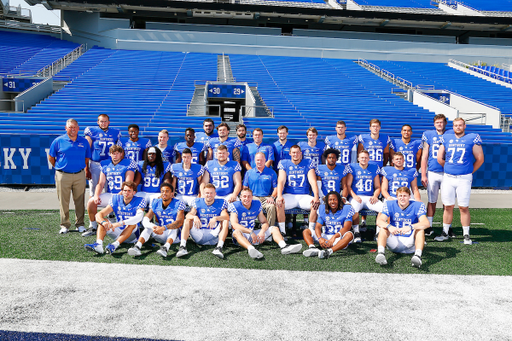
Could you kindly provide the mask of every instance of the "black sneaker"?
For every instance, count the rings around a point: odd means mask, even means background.
[[[225,258],[224,257],[223,253],[222,252],[222,248],[218,246],[211,252],[214,254],[214,255],[221,259]]]
[[[445,241],[451,238],[448,236],[450,235],[446,234],[443,230],[442,234],[434,238],[435,241],[439,241],[440,242]]]
[[[354,235],[354,237],[353,242],[356,243],[360,243],[362,242],[361,235],[359,232],[355,232]]]
[[[428,227],[430,228],[425,229],[425,236],[431,236],[433,233],[434,232],[432,227]]]
[[[95,228],[91,227],[89,227],[83,234],[82,232],[82,236],[85,237],[96,235],[97,231]]]
[[[448,232],[448,236],[451,238],[456,238],[456,236],[451,227],[450,227]]]

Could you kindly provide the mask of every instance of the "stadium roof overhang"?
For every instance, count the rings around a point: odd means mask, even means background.
[[[253,26],[287,26],[305,28],[333,30],[353,30],[385,32],[425,29],[425,34],[459,35],[473,32],[498,33],[507,36],[512,35],[508,30],[512,31],[512,17],[486,16],[475,16],[440,14],[408,13],[327,8],[311,8],[284,6],[211,2],[148,0],[143,1],[137,0],[71,0],[63,1],[41,0],[24,0],[31,5],[42,4],[48,8],[59,9],[67,11],[98,12],[110,17],[126,18],[147,21],[168,21],[175,22],[225,24]]]

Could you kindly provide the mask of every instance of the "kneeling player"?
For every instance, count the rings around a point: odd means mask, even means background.
[[[184,211],[186,204],[182,201],[174,199],[174,188],[168,183],[164,182],[160,187],[160,198],[154,199],[151,204],[148,212],[142,221],[145,228],[134,247],[128,249],[128,254],[132,256],[141,256],[141,246],[151,238],[163,245],[157,252],[160,255],[165,258],[170,247],[174,243],[179,242],[178,233],[184,222]],[[155,215],[157,224],[150,222]]]
[[[355,212],[352,206],[348,204],[344,204],[338,192],[334,191],[330,191],[324,198],[325,204],[320,206],[314,234],[308,229],[304,230],[303,235],[305,242],[309,245],[309,249],[304,251],[303,255],[307,257],[314,257],[318,255],[319,258],[328,258],[333,252],[344,249],[349,245],[354,238],[353,233],[350,231],[352,226],[352,218]],[[321,247],[325,249],[320,251],[315,247],[314,242],[319,243]],[[322,227],[325,225],[324,230]]]
[[[197,198],[192,202],[191,211],[187,214],[185,223],[182,231],[180,248],[176,257],[181,257],[188,254],[186,247],[187,240],[190,235],[196,244],[201,245],[217,245],[212,253],[216,256],[222,259],[224,258],[222,251],[229,229],[228,227],[229,215],[227,211],[227,202],[223,199],[215,199],[216,195],[216,189],[213,184],[209,183],[205,185],[203,190],[204,198]]]
[[[254,245],[258,245],[269,239],[271,235],[274,241],[279,245],[282,254],[288,254],[301,252],[302,244],[287,245],[283,238],[279,229],[277,226],[270,227],[262,210],[262,203],[258,200],[253,200],[253,196],[252,191],[248,188],[244,188],[241,193],[241,201],[237,201],[229,204],[230,219],[233,230],[233,237],[239,245],[247,249],[251,258],[256,259],[263,258],[263,254],[255,249]],[[261,230],[254,230],[256,217],[261,224]]]
[[[97,241],[92,244],[84,244],[85,248],[89,251],[94,251],[100,254],[104,254],[103,245],[103,241],[106,235],[113,239],[113,243],[107,245],[105,252],[111,255],[122,242],[133,243],[137,239],[139,230],[138,225],[143,218],[146,205],[144,198],[134,196],[136,192],[137,186],[133,181],[127,181],[122,184],[122,195],[113,195],[109,203],[106,207],[96,214],[96,222],[98,223],[97,234]],[[111,223],[107,217],[111,212],[115,213],[117,219],[117,223]]]
[[[392,251],[396,253],[415,253],[411,259],[412,266],[419,268],[422,264],[421,258],[425,240],[424,230],[429,227],[429,222],[426,216],[426,207],[422,202],[416,201],[410,201],[411,193],[409,187],[400,187],[397,191],[397,200],[388,201],[384,204],[382,213],[377,220],[377,224],[380,228],[378,239],[378,254],[375,261],[381,265],[386,265],[387,261],[384,253],[386,245]]]

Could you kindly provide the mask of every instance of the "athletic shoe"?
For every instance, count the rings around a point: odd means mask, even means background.
[[[451,227],[450,227],[448,232],[448,236],[451,238],[456,238],[456,236]]]
[[[99,254],[103,254],[104,252],[103,248],[102,247],[99,243],[95,243],[91,244],[86,244],[84,245],[85,249],[89,251],[93,251]]]
[[[431,236],[433,233],[434,232],[432,227],[428,227],[430,228],[425,229],[425,236]]]
[[[176,255],[176,257],[180,258],[181,257],[182,257],[188,254],[188,252],[185,246],[180,246],[178,251]]]
[[[85,232],[86,230],[84,226],[78,226],[77,229],[78,232],[81,233]]]
[[[211,252],[214,254],[214,255],[221,259],[225,258],[224,257],[223,253],[222,252],[222,248],[218,246]]]
[[[451,238],[443,231],[442,234],[434,238],[435,241],[441,241],[439,242],[445,241]]]
[[[301,251],[302,247],[302,245],[300,244],[294,244],[292,245],[287,245],[281,249],[281,253],[284,255],[295,253],[299,253]]]
[[[328,249],[326,250],[321,250],[318,255],[318,258],[323,259],[325,259],[329,258],[332,253],[333,252]]]
[[[364,221],[361,221],[359,228],[360,232],[366,232],[367,230],[366,226],[367,226],[365,219]]]
[[[254,259],[260,259],[264,257],[262,253],[257,250],[258,249],[253,248],[253,249],[248,250],[249,256]]]
[[[288,241],[288,237],[285,233],[281,232],[281,237],[282,235],[283,239],[285,242]]]
[[[362,242],[361,238],[361,234],[359,232],[355,232],[354,235],[354,237],[353,242],[356,243],[360,243]]]
[[[132,246],[134,247],[128,249],[128,255],[136,257],[137,256],[141,256],[141,249],[139,247],[135,246]]]
[[[467,234],[465,235],[464,236],[464,244],[467,245],[472,245],[472,240],[471,240],[469,235]]]
[[[303,252],[303,255],[306,257],[316,257],[320,251],[320,250],[315,247],[311,247],[307,249]]]
[[[384,253],[378,253],[378,254],[375,259],[376,262],[382,266],[385,265],[387,265],[387,261]]]
[[[161,246],[159,250],[156,253],[163,257],[164,258],[168,257],[167,256],[167,254],[168,250],[167,247],[163,246]]]
[[[85,237],[96,235],[96,231],[98,231],[92,227],[89,227],[83,234],[82,232],[82,236]]]
[[[108,254],[113,254],[115,252],[116,248],[113,244],[108,244],[106,248],[105,247],[105,252]]]
[[[69,229],[65,227],[61,227],[60,232],[59,230],[59,234],[65,234],[69,232]]]
[[[413,255],[413,257],[411,259],[411,263],[413,267],[420,268],[422,264],[422,262],[421,257],[417,255]]]

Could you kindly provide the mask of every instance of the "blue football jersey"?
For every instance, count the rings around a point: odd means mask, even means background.
[[[317,176],[321,177],[322,185],[322,192],[325,196],[331,191],[335,191],[341,194],[342,188],[342,180],[346,175],[344,166],[336,164],[335,169],[331,170],[324,164],[322,164],[317,167],[316,172]]]
[[[439,135],[436,130],[430,130],[424,132],[422,138],[423,142],[429,145],[428,163],[427,167],[428,171],[441,173],[444,171],[442,166],[438,163],[437,158],[439,148],[441,144],[441,139],[442,135]]]
[[[258,200],[253,200],[250,208],[248,209],[243,205],[241,201],[236,201],[228,205],[228,211],[231,213],[237,213],[239,224],[253,231],[255,226],[255,221],[259,215],[262,210],[262,203]]]
[[[215,199],[211,205],[207,205],[204,198],[198,198],[193,201],[192,205],[196,210],[199,218],[201,222],[201,229],[209,229],[208,225],[212,217],[216,217],[221,215],[222,211],[228,207],[228,203],[222,199]]]
[[[473,146],[483,144],[479,134],[474,133],[466,134],[459,138],[453,133],[445,133],[441,138],[441,143],[445,148],[445,159],[444,172],[451,175],[461,175],[472,174],[474,166],[475,158],[473,152]]]
[[[181,154],[185,148],[187,148],[191,150],[192,154],[192,163],[198,163],[200,154],[206,149],[205,145],[201,143],[194,143],[193,146],[189,147],[186,142],[180,142],[176,144],[174,148],[175,152],[179,152]]]
[[[210,138],[218,137],[218,133],[214,132],[213,131],[211,135],[207,135],[204,131],[200,132],[196,132],[195,135],[195,142],[203,143],[205,146],[207,142],[208,142]]]
[[[321,162],[322,154],[325,148],[325,143],[321,141],[317,141],[317,145],[313,147],[309,146],[309,145],[307,141],[303,141],[298,143],[298,145],[301,149],[302,153],[304,159],[308,159],[313,160],[316,166],[320,164]]]
[[[255,161],[254,160],[255,156],[258,152],[262,152],[265,156],[266,161],[272,160],[273,161],[275,160],[273,146],[263,143],[259,145],[255,143],[248,143],[242,150],[241,156],[241,160],[249,163],[253,169],[256,167]]]
[[[355,194],[360,195],[373,196],[375,191],[374,184],[374,180],[376,176],[380,174],[380,170],[378,166],[374,164],[368,164],[367,168],[363,169],[358,163],[352,163],[346,167],[345,172],[346,174],[351,173],[353,176],[352,185],[351,187]]]
[[[164,162],[164,169],[162,173],[158,178],[156,175],[156,165],[152,168],[148,163],[145,173],[143,167],[144,162],[140,161],[138,165],[138,170],[141,174],[143,178],[141,183],[142,187],[141,186],[141,191],[149,193],[159,193],[161,184],[163,183],[163,179],[166,173],[170,171],[171,164],[167,162]]]
[[[151,141],[146,138],[140,138],[135,143],[128,138],[121,138],[121,143],[123,148],[125,152],[125,157],[137,162],[145,160],[143,159],[144,150],[152,146]]]
[[[140,209],[144,210],[147,204],[144,198],[134,196],[130,202],[131,203],[125,204],[123,195],[112,195],[109,204],[113,209],[113,211],[116,216],[117,222],[123,221],[135,216],[138,210]],[[120,229],[123,229],[127,226],[121,226]]]
[[[218,196],[224,196],[228,195],[232,193],[234,189],[234,184],[233,177],[236,172],[241,172],[241,168],[239,163],[235,161],[228,161],[225,165],[221,166],[217,160],[212,160],[207,162],[205,168],[208,172],[210,177],[210,183],[214,184],[216,188],[216,192]]]
[[[136,163],[134,161],[125,158],[115,165],[110,161],[106,160],[101,163],[102,169],[102,173],[104,173],[106,177],[106,192],[116,194],[120,192],[122,184],[125,180],[127,171],[137,171],[138,168]]]
[[[359,138],[358,142],[362,144],[365,150],[369,151],[370,164],[374,164],[379,167],[383,167],[384,155],[384,151],[387,146],[391,144],[391,140],[388,135],[383,134],[379,134],[379,138],[375,141],[371,136],[371,134],[361,134]]]
[[[311,169],[315,169],[314,161],[310,160],[304,159],[296,166],[291,160],[281,160],[277,168],[286,172],[286,181],[284,187],[283,194],[297,194],[306,195],[310,194],[310,184],[307,177],[308,173]]]
[[[220,145],[223,145],[227,147],[229,155],[228,160],[233,160],[233,152],[235,149],[239,149],[243,146],[241,142],[241,141],[236,138],[228,138],[225,142],[221,142],[219,137],[213,137],[215,138],[210,138],[210,140],[206,143],[207,148],[211,148],[213,152],[213,159],[217,159],[216,155],[217,149]]]
[[[390,218],[390,224],[398,228],[402,228],[406,226],[409,226],[418,222],[421,216],[426,215],[426,208],[425,204],[419,201],[410,201],[409,206],[403,210],[399,207],[398,201],[392,200],[384,203],[383,207],[382,214]],[[412,235],[415,231],[411,229],[410,233],[406,235],[400,235],[406,237]]]
[[[198,177],[202,176],[204,173],[204,166],[197,164],[191,164],[191,168],[185,171],[182,163],[181,163],[171,165],[171,172],[173,176],[177,178],[176,190],[179,194],[189,196],[194,196],[198,195],[199,189]]]
[[[121,134],[120,130],[111,128],[104,132],[100,127],[96,126],[97,127],[86,127],[84,134],[85,137],[90,137],[92,141],[92,156],[91,160],[96,162],[100,162],[106,160],[110,158],[109,154],[109,150],[111,146],[116,145],[121,145]]]
[[[331,148],[336,149],[340,151],[340,157],[337,162],[345,166],[351,163],[352,157],[352,151],[355,145],[357,147],[358,140],[358,136],[347,137],[341,141],[336,135],[332,135],[325,138],[326,149]]]
[[[391,166],[387,166],[381,169],[381,173],[388,181],[388,192],[390,196],[396,198],[396,191],[401,187],[407,187],[411,190],[411,182],[418,177],[418,173],[415,168],[409,169],[399,170]]]
[[[173,162],[175,158],[175,151],[173,146],[167,145],[166,148],[162,149],[157,145],[154,146],[158,148],[159,148],[162,153],[162,157],[164,162],[166,162],[173,163]]]
[[[162,226],[170,224],[174,222],[177,218],[179,211],[184,211],[186,207],[185,202],[173,198],[169,204],[165,209],[163,206],[163,201],[160,197],[152,201],[151,208],[156,217],[157,225]]]
[[[409,169],[417,167],[417,161],[416,156],[419,150],[422,149],[423,143],[421,140],[412,140],[407,144],[404,143],[402,139],[393,139],[391,147],[395,152],[401,152],[404,156],[405,160],[404,167]]]
[[[345,221],[352,221],[353,216],[355,213],[355,211],[351,205],[344,205],[342,210],[338,210],[336,213],[332,213],[330,210],[328,214],[325,213],[325,205],[320,205],[318,211],[318,215],[317,222],[324,226],[323,229],[325,234],[333,235],[339,232],[343,228]]]
[[[273,166],[275,171],[278,172],[278,166],[280,161],[283,160],[287,159],[291,159],[290,153],[290,149],[294,144],[288,140],[287,141],[284,145],[281,144],[279,140],[272,145],[273,146],[274,156],[274,162]]]

